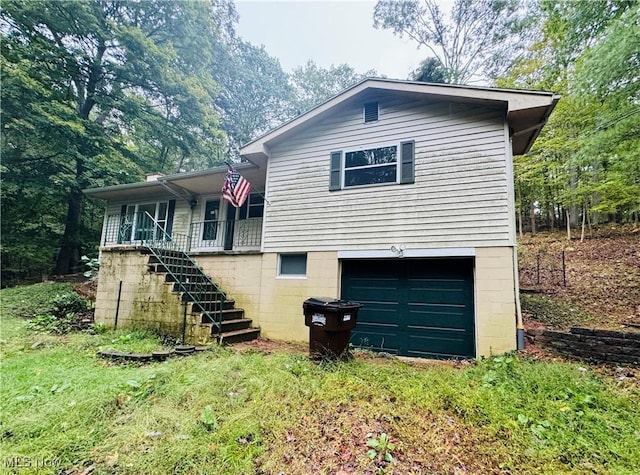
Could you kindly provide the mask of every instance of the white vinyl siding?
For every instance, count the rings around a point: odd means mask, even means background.
[[[362,124],[362,104],[354,103],[340,112],[271,148],[268,179],[269,204],[265,209],[266,214],[263,247],[264,252],[283,252],[388,248],[392,244],[403,244],[409,247],[468,247],[509,245],[509,216],[504,111],[476,105],[416,102],[380,98],[380,120],[374,123]],[[415,140],[415,183],[329,191],[330,155],[334,151],[372,148],[388,143],[397,143]]]

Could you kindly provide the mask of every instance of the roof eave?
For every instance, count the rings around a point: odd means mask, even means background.
[[[551,111],[559,97],[551,92],[492,88],[484,87],[429,83],[370,78],[364,80],[348,89],[263,135],[243,146],[240,150],[241,155],[267,157],[269,152],[269,144],[275,140],[296,130],[316,118],[326,113],[343,102],[368,89],[380,89],[378,90],[416,93],[434,97],[450,98],[456,100],[473,100],[496,104],[506,104],[507,113],[531,108],[552,106]],[[535,139],[535,136],[527,146],[529,149]]]
[[[555,108],[558,102],[561,98],[561,96],[554,93],[551,100],[551,104],[547,106],[543,120],[539,124],[539,126],[534,129],[524,149],[521,151],[516,152],[514,149],[513,153],[515,155],[523,155],[529,152],[543,128],[546,124],[549,117]]]

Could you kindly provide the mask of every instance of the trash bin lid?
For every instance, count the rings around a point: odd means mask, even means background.
[[[327,308],[334,309],[362,307],[362,304],[355,302],[344,300],[332,298],[320,297],[314,297],[307,299],[304,303],[305,305],[320,306]]]

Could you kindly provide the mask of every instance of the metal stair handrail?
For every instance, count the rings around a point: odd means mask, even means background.
[[[146,217],[155,225],[155,229],[161,230],[165,239],[154,239],[150,241],[143,240],[144,245],[153,255],[179,285],[181,289],[195,305],[199,305],[203,314],[216,328],[219,335],[221,333],[222,325],[222,315],[223,307],[227,297],[225,292],[214,282],[209,277],[188,253],[172,242],[171,237],[148,212],[145,212]],[[180,259],[181,271],[179,275],[173,272],[169,266],[171,265],[157,250],[169,250],[181,253]],[[208,296],[210,297],[209,302],[219,301],[217,312],[212,312],[206,309],[202,300],[197,296],[201,295]],[[196,272],[192,274],[188,274],[184,272],[184,267],[185,259]],[[195,290],[192,292],[186,284],[195,284]],[[208,284],[215,290],[211,291],[206,289],[202,284]],[[194,281],[189,281],[190,276],[197,279]],[[217,319],[211,315],[213,313],[217,314]]]

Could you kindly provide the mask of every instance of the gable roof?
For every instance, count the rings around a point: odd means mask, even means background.
[[[248,158],[268,158],[270,147],[317,122],[352,100],[366,98],[370,99],[373,93],[393,93],[410,97],[437,100],[449,100],[455,102],[477,103],[505,107],[512,139],[513,155],[525,154],[532,145],[560,97],[552,92],[453,85],[371,78],[366,79],[302,114],[248,143],[240,149],[240,154]]]

